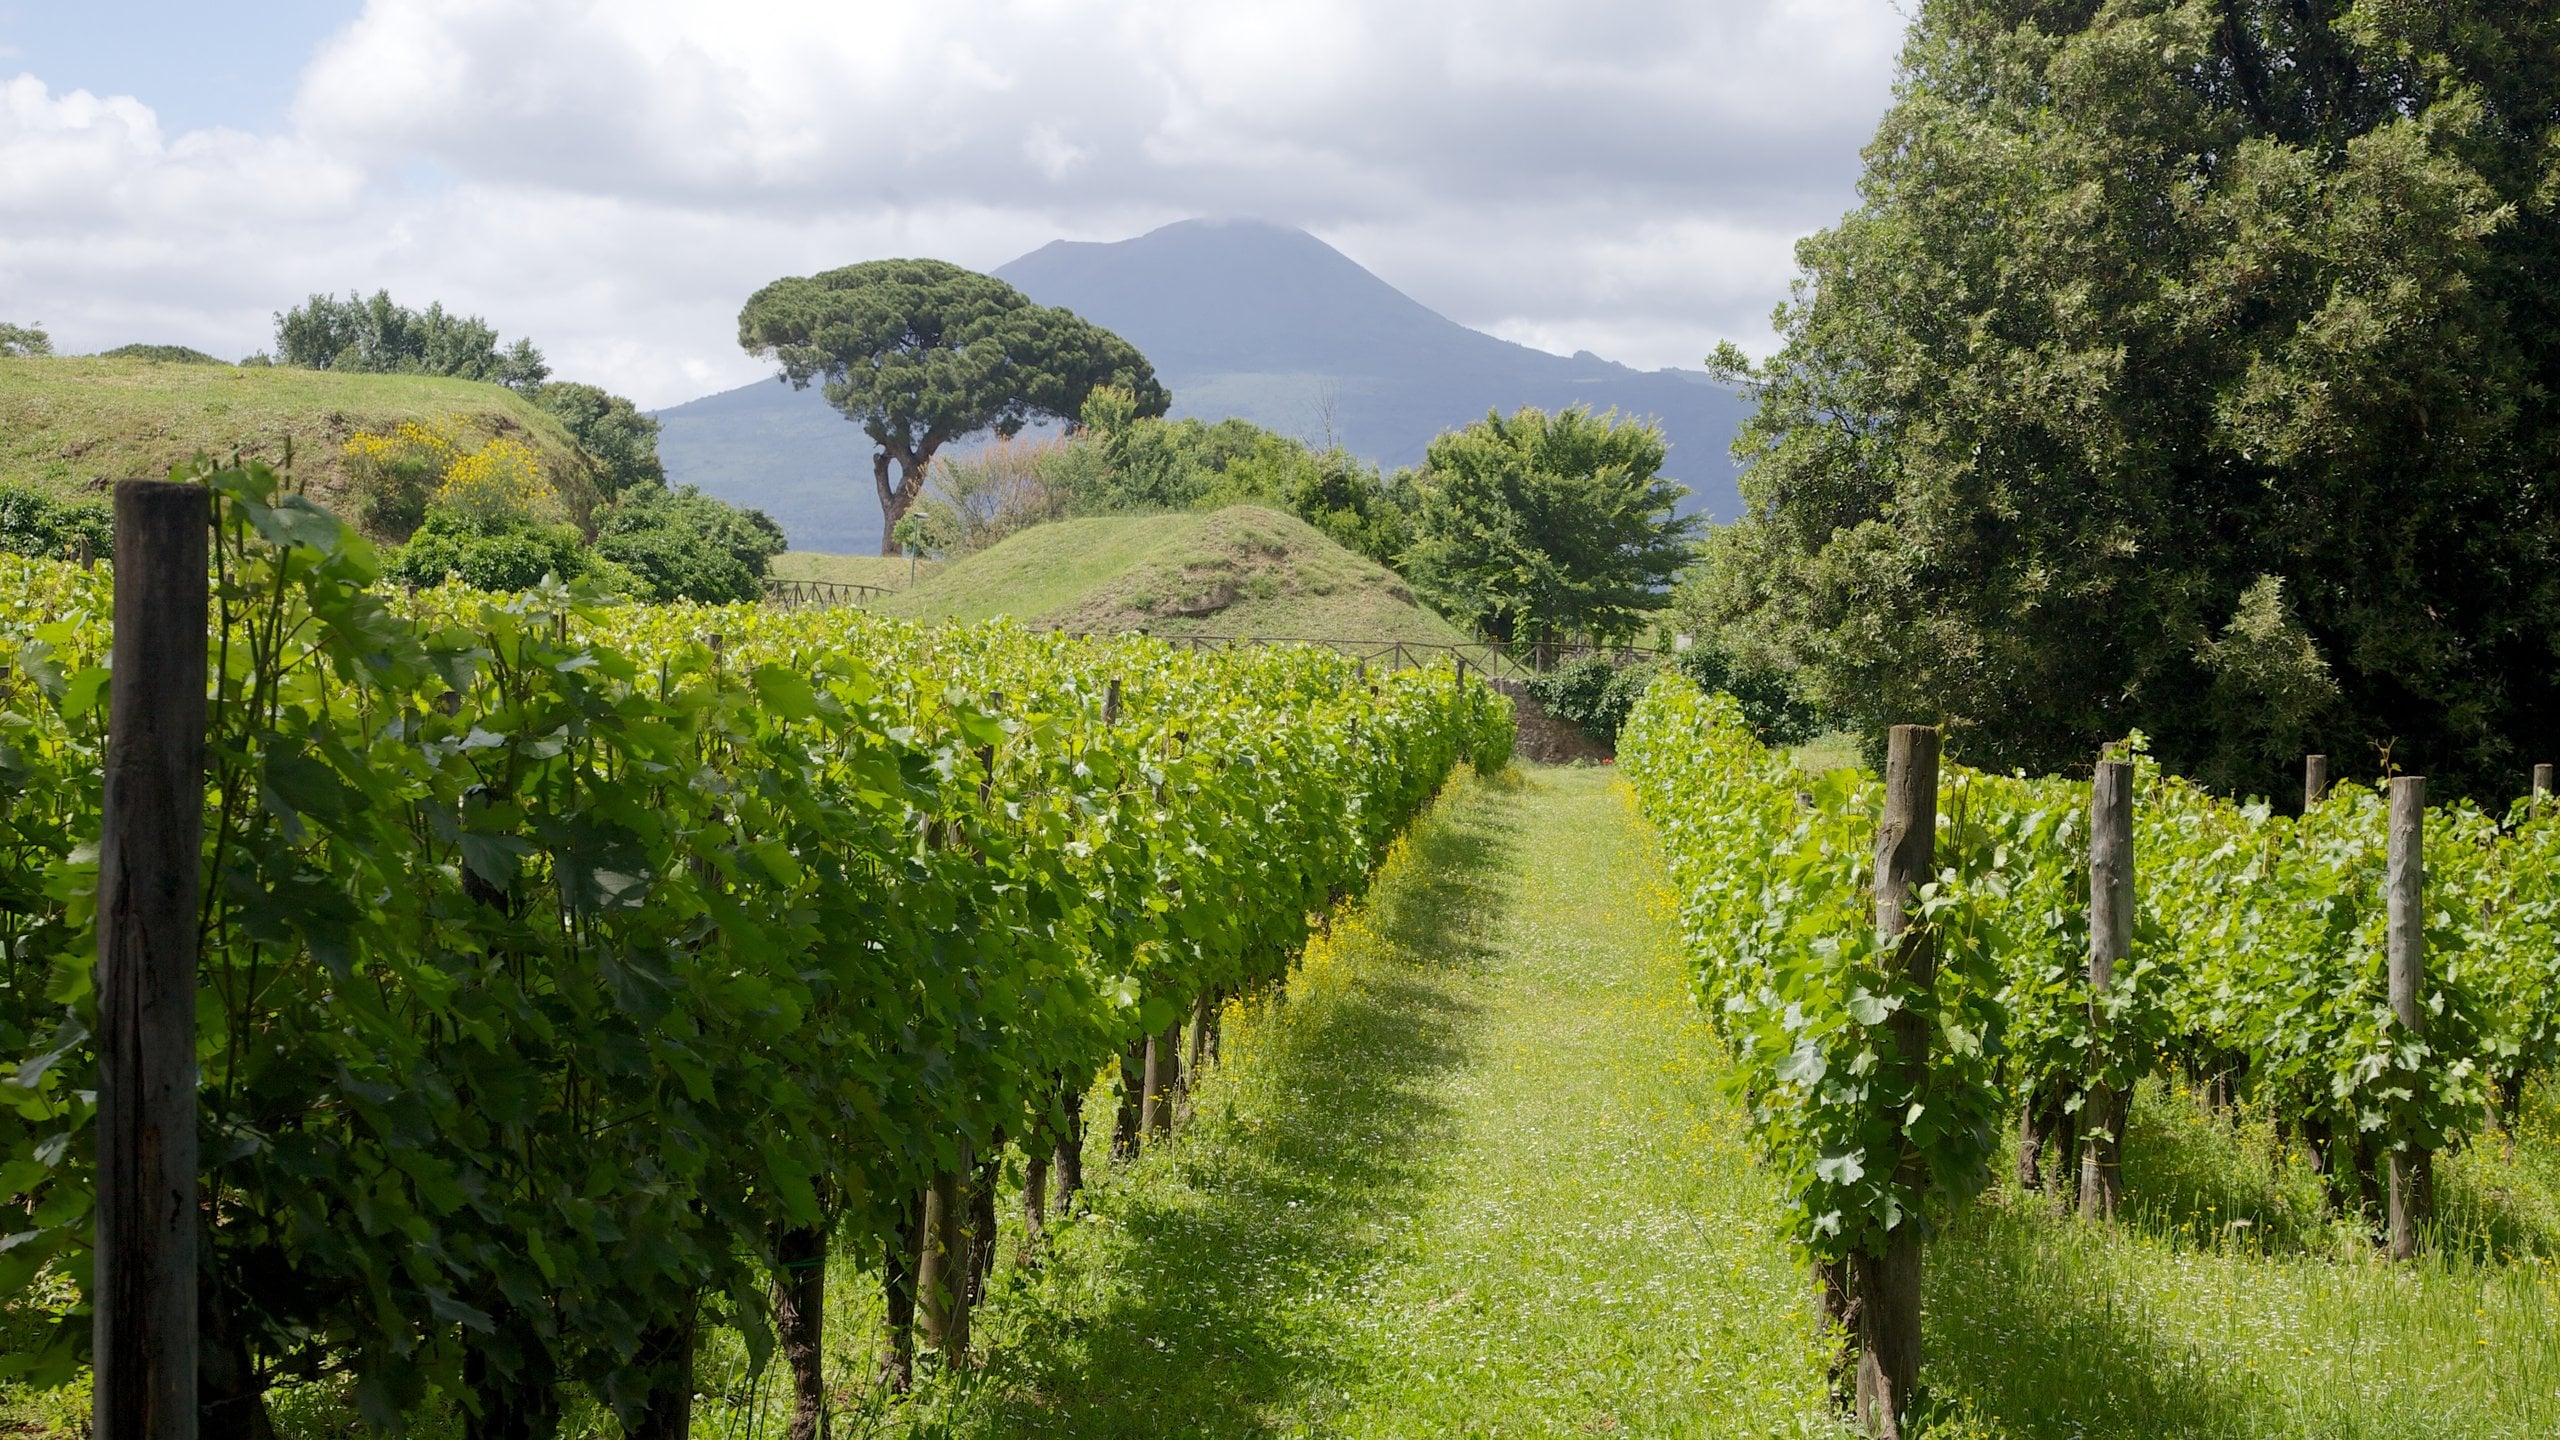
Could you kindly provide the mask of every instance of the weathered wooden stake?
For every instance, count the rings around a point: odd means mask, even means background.
[[[94,1432],[102,1440],[191,1440],[197,1433],[197,1136],[195,1024],[206,722],[209,492],[200,485],[128,480],[115,486],[114,646],[98,874],[98,1081],[93,1350]]]
[[[1856,1253],[1851,1256],[1851,1287],[1859,1349],[1854,1409],[1869,1434],[1883,1440],[1900,1440],[1902,1420],[1911,1402],[1922,1358],[1921,1311],[1922,1251],[1917,1217],[1908,1216],[1888,1234],[1881,1254]],[[1932,726],[1894,726],[1889,739],[1884,817],[1876,835],[1874,901],[1878,934],[1892,943],[1886,962],[1923,989],[1934,983],[1934,956],[1925,933],[1906,936],[1918,889],[1933,877],[1940,736]],[[1915,1090],[1924,1082],[1929,1037],[1924,1019],[1905,1007],[1886,1019],[1896,1065]],[[1904,1165],[1902,1178],[1916,1187],[1926,1183],[1925,1167],[1915,1157]]]
[[[1182,1083],[1180,1045],[1182,1024],[1178,1017],[1147,1042],[1142,1105],[1143,1126],[1149,1137],[1162,1137],[1172,1132],[1174,1104]]]
[[[2554,764],[2547,762],[2535,764],[2532,769],[2531,794],[2536,800],[2549,797],[2554,792]]]
[[[2329,788],[2329,757],[2324,754],[2313,754],[2305,756],[2304,779],[2304,807],[2306,812],[2321,803]]]
[[[2387,874],[2387,955],[2389,1003],[2397,1023],[2421,1034],[2425,1028],[2419,998],[2424,976],[2423,839],[2426,780],[2421,776],[2398,776],[2390,784]],[[2432,1218],[2432,1156],[2404,1136],[2394,1136],[2388,1156],[2389,1249],[2393,1260],[2410,1260],[2417,1252],[2419,1226]]]
[[[2090,857],[2090,950],[2088,962],[2093,1034],[2104,1036],[2103,998],[2111,986],[2115,965],[2129,956],[2134,904],[2132,833],[2132,763],[2122,761],[2100,761],[2093,780]],[[2105,1219],[2114,1216],[2120,1199],[2122,1130],[2127,1107],[2102,1077],[2093,1077],[2084,1094],[2080,1208],[2084,1218]],[[2092,1063],[2102,1063],[2102,1056],[2091,1055]]]

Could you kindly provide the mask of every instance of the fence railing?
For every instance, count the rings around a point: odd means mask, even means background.
[[[891,588],[866,583],[768,578],[765,584],[765,602],[785,608],[852,605],[868,599],[893,593]]]

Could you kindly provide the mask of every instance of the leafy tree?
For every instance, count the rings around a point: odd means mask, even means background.
[[[634,489],[663,490],[666,476],[657,450],[660,422],[639,412],[632,401],[596,386],[574,382],[555,382],[542,385],[535,394],[536,404],[560,419],[580,448],[597,461],[602,470],[604,491],[609,498]]]
[[[682,599],[711,603],[755,600],[761,596],[770,558],[788,547],[782,529],[761,510],[733,507],[688,486],[675,491],[637,487],[597,513],[596,556],[629,572],[638,582],[633,598],[663,602]]]
[[[820,380],[826,398],[874,442],[873,476],[883,515],[882,554],[896,554],[895,525],[916,502],[937,452],[950,441],[988,430],[1008,439],[1038,419],[1074,421],[1097,386],[1130,389],[1139,414],[1162,415],[1170,400],[1143,356],[1123,339],[1064,310],[1039,306],[1000,280],[936,260],[874,261],[771,283],[751,296],[739,316],[739,342],[750,354],[778,359],[782,377],[799,389]]]
[[[40,325],[26,326],[0,321],[0,358],[47,356],[54,352],[48,333]]]
[[[1697,521],[1674,514],[1685,488],[1658,475],[1667,450],[1658,426],[1573,407],[1551,414],[1529,407],[1444,434],[1432,442],[1414,486],[1416,500],[1406,572],[1421,592],[1450,616],[1503,640],[1559,634],[1622,632],[1665,603],[1667,585],[1689,559]]]
[[[227,363],[210,354],[187,346],[168,344],[134,343],[101,352],[103,357],[110,358],[136,359],[164,363],[219,365]]]
[[[1860,208],[1798,249],[1804,279],[1781,319],[1782,352],[1756,373],[1729,349],[1723,365],[1751,380],[1758,413],[1740,441],[1748,516],[1711,545],[1720,614],[1800,662],[1818,701],[1874,738],[1892,721],[1946,721],[1971,759],[1991,767],[2079,768],[2102,740],[2141,728],[2167,765],[2227,786],[2280,788],[2303,747],[2434,774],[2450,789],[2509,795],[2525,762],[2560,753],[2560,487],[2560,83],[2560,11],[2466,0],[2388,7],[2329,0],[2140,0],[2108,5],[1932,0],[1908,40],[1897,101],[1868,150]]]
[[[94,559],[112,558],[113,517],[111,504],[104,499],[64,500],[39,490],[0,485],[0,552],[47,559],[71,558],[84,538]]]
[[[343,300],[314,293],[304,305],[275,315],[277,362],[306,368],[432,375],[493,382],[527,393],[538,391],[551,372],[538,349],[522,338],[501,350],[496,329],[480,317],[449,314],[437,301],[421,313],[396,304],[384,290],[366,300],[352,292]]]
[[[1217,507],[1247,501],[1287,509],[1342,545],[1392,568],[1399,567],[1410,535],[1411,478],[1382,479],[1377,469],[1337,446],[1318,451],[1299,441],[1236,417],[1210,422],[1139,418],[1126,391],[1097,390],[1080,416],[1085,433],[1100,444],[1108,467],[1100,483],[1076,505],[1087,513]]]

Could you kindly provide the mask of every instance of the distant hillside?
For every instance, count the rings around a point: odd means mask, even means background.
[[[280,462],[289,439],[296,473],[324,504],[344,490],[342,444],[356,432],[386,433],[403,423],[458,417],[483,435],[508,434],[536,448],[558,480],[583,480],[594,468],[556,420],[513,392],[494,384],[440,378],[88,357],[0,358],[0,481],[68,495],[96,490],[118,478],[158,478],[199,452],[226,458],[233,452]]]
[[[1586,354],[1563,358],[1470,330],[1426,308],[1304,231],[1247,221],[1186,221],[1116,244],[1054,242],[995,271],[1042,303],[1065,306],[1137,343],[1174,393],[1174,415],[1214,419],[1234,415],[1315,442],[1330,438],[1389,468],[1417,463],[1431,437],[1496,409],[1581,403],[1659,419],[1673,444],[1668,471],[1694,491],[1687,508],[1730,519],[1740,509],[1728,447],[1747,410],[1738,394],[1695,371],[1639,371]],[[816,393],[765,381],[664,410],[661,452],[672,478],[769,511],[804,549],[877,550],[879,514],[870,484],[867,441]]]
[[[873,605],[881,613],[911,618],[977,620],[1005,614],[1039,625],[1108,632],[1142,629],[1154,634],[1465,643],[1464,634],[1418,602],[1395,574],[1342,548],[1292,515],[1241,504],[1205,514],[1075,519],[1033,527]]]

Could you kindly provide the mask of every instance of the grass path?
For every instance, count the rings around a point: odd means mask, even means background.
[[[1285,1004],[1234,1020],[1228,1063],[1199,1096],[1199,1114],[1182,1143],[1109,1181],[1045,1266],[985,1310],[995,1329],[988,1371],[924,1428],[982,1436],[1742,1436],[1828,1433],[1820,1360],[1799,1277],[1774,1237],[1775,1196],[1744,1164],[1730,1111],[1699,1071],[1708,1052],[1687,1008],[1649,843],[1609,772],[1552,770],[1462,788],[1415,831],[1359,915],[1313,949]]]

